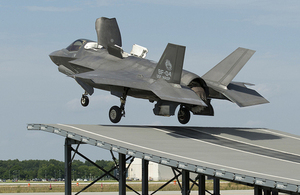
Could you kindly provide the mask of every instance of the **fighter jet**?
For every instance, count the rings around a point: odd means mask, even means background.
[[[81,102],[82,106],[88,106],[89,102],[88,96],[93,94],[95,88],[110,91],[111,94],[119,97],[121,102],[120,106],[112,106],[109,112],[109,118],[112,123],[118,123],[125,114],[125,105],[127,96],[149,100],[151,103],[155,103],[153,111],[155,115],[164,116],[173,116],[177,107],[180,106],[178,113],[178,119],[181,124],[185,124],[189,122],[191,112],[195,115],[205,115],[214,116],[214,110],[211,104],[211,99],[223,99],[228,100],[242,107],[268,103],[266,99],[254,90],[246,87],[247,83],[239,82],[233,82],[232,80],[251,57],[255,51],[243,48],[238,48],[218,64],[201,77],[196,74],[183,69],[185,50],[184,46],[168,43],[161,57],[157,63],[151,60],[145,58],[148,52],[147,48],[134,44],[130,53],[123,52],[122,43],[120,31],[117,22],[115,18],[110,18],[101,17],[96,20],[95,26],[97,34],[97,42],[86,39],[78,39],[66,48],[54,52],[49,55],[51,59],[58,67],[59,72],[71,77],[83,88],[84,92],[81,98]]]

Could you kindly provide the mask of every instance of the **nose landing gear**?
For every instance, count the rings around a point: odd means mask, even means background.
[[[85,92],[82,96],[81,101],[81,105],[84,107],[88,106],[89,102],[89,99],[87,95],[89,95]]]

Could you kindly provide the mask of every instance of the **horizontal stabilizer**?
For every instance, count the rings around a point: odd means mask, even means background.
[[[268,103],[270,102],[267,100],[256,91],[251,89],[247,88],[244,83],[236,82],[232,82],[226,87],[229,88],[222,93],[224,95],[230,100],[238,105],[238,106],[243,107],[261,104]]]
[[[213,83],[214,86],[226,87],[232,80],[256,51],[248,49],[242,48],[238,48],[219,63],[204,75],[201,77],[208,83]]]

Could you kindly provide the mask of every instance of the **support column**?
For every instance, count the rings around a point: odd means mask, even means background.
[[[214,193],[212,194],[216,195],[220,195],[220,179],[216,178],[213,179],[214,183]]]
[[[271,195],[271,190],[264,189],[263,192],[264,190],[264,195]]]
[[[142,159],[142,195],[148,195],[148,177],[149,179],[148,173],[148,169],[149,161],[144,159]]]
[[[272,195],[278,195],[278,191],[272,191]]]
[[[190,191],[189,186],[190,188],[189,181],[189,171],[185,170],[182,170],[182,195],[189,195],[190,193]]]
[[[119,195],[126,195],[126,155],[121,153],[119,153]]]
[[[254,186],[254,195],[262,195],[262,189],[258,186]]]
[[[71,148],[72,140],[68,138],[66,138],[65,141],[64,149],[65,157],[65,195],[71,195],[72,191],[71,186]]]
[[[199,180],[198,193],[198,195],[205,195],[205,175],[199,174],[198,176]]]

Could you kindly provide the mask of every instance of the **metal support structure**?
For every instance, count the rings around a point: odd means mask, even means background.
[[[75,153],[82,157],[83,158],[87,161],[94,165],[94,166],[98,168],[104,172],[104,174],[94,181],[92,182],[81,190],[74,195],[76,195],[80,193],[85,190],[91,186],[96,182],[103,178],[104,176],[108,175],[114,179],[118,181],[120,181],[119,178],[116,177],[110,173],[110,172],[119,167],[119,163],[118,165],[117,162],[114,158],[114,156],[112,152],[112,156],[116,164],[115,163],[115,167],[112,168],[108,171],[107,171],[103,168],[98,165],[89,159],[78,151],[74,149],[71,146],[71,150]],[[141,194],[137,192],[137,191],[132,188],[125,183],[126,187],[134,192],[139,195]],[[127,169],[125,166],[125,178],[126,176]],[[133,157],[127,157],[129,158],[125,159],[125,162],[131,158]],[[126,178],[125,179],[126,181]]]
[[[121,153],[119,153],[119,195],[126,195],[126,155]]]
[[[198,177],[199,182],[198,189],[198,195],[205,195],[205,175],[199,174]]]
[[[156,190],[149,195],[152,195],[154,194],[166,186],[170,183],[175,179],[177,179],[178,182],[178,178],[182,173],[177,169],[172,167],[172,169],[174,173],[174,177],[167,182]],[[181,189],[181,186],[179,182],[178,183],[178,184],[180,187]],[[175,169],[178,173],[179,174],[176,174]]]
[[[148,169],[149,161],[144,159],[142,159],[142,195],[148,195],[148,177],[149,179],[148,173]]]
[[[264,191],[264,195],[271,195],[271,190],[267,189],[262,190]]]
[[[126,187],[132,190],[138,194],[140,194],[134,190],[130,187],[126,185],[126,174],[127,170],[126,165],[126,161],[131,158],[126,159],[126,155],[119,152],[119,163],[115,167],[108,171],[105,170],[94,163],[79,152],[78,153],[78,149],[80,142],[73,140],[69,138],[66,138],[64,147],[65,155],[65,195],[72,195],[72,183],[71,174],[72,160],[76,154],[78,154],[93,164],[100,169],[106,173],[95,181],[95,182],[99,180],[105,176],[105,175],[109,175],[115,179],[119,180],[119,195],[126,195]],[[151,194],[153,194],[161,189],[175,179],[177,180],[182,192],[182,195],[190,195],[190,180],[193,181],[189,177],[189,171],[183,169],[181,173],[177,168],[172,168],[175,176],[171,180],[154,192]],[[149,161],[144,159],[142,161],[142,195],[148,195],[148,169]],[[199,182],[198,187],[198,195],[205,195],[206,190],[205,189],[205,175],[199,174],[198,177]],[[254,186],[254,195],[260,195],[264,194],[267,195],[274,194],[278,194],[278,192],[264,189],[258,186]],[[213,185],[214,187],[213,191],[213,195],[220,195],[220,179],[214,177],[213,181],[214,181]],[[115,178],[110,172],[117,167],[119,168],[119,178]],[[178,177],[182,174],[182,187],[180,184]],[[92,183],[86,187],[76,194],[78,194],[83,191],[87,188],[94,184]],[[75,149],[72,148],[72,144],[78,144],[77,148]],[[74,152],[74,156],[72,158],[72,151]],[[176,174],[175,171],[179,172],[179,174]]]
[[[218,178],[214,178],[213,181],[214,190],[213,191],[214,193],[212,194],[216,195],[220,195],[220,179]]]
[[[190,193],[190,187],[189,189],[190,185],[189,184],[190,180],[189,175],[189,171],[185,170],[182,170],[182,195],[189,195]]]
[[[71,153],[72,149],[71,148],[72,140],[68,138],[66,138],[65,141],[64,149],[65,157],[65,195],[70,195],[72,194],[71,183]]]
[[[254,195],[262,195],[262,189],[258,186],[254,186]]]
[[[86,189],[105,176],[108,175],[119,181],[119,195],[126,195],[126,187],[134,191],[136,194],[141,195],[130,187],[126,185],[126,174],[127,170],[135,157],[130,157],[127,160],[125,154],[119,153],[119,161],[118,165],[116,160],[112,154],[114,160],[116,164],[111,170],[107,171],[90,160],[79,152],[78,151],[79,146],[81,142],[69,138],[65,138],[64,152],[65,154],[65,195],[72,195],[72,181],[71,176],[72,168],[72,161],[74,158],[75,154],[78,154],[85,159],[106,173],[103,175],[89,185],[84,188],[76,194],[78,194]],[[199,180],[198,184],[194,181],[189,178],[190,174],[189,171],[185,170],[180,171],[175,168],[171,168],[174,174],[173,178],[154,192],[153,191],[152,195],[167,185],[172,181],[176,179],[183,195],[190,195],[190,181],[194,183],[191,188],[195,185],[199,186],[198,187],[198,195],[205,195],[206,192],[208,192],[205,188],[205,175],[199,174],[196,180]],[[149,161],[142,158],[142,195],[148,195],[148,176],[149,178],[148,171]],[[254,186],[254,194],[257,195],[273,195],[277,195],[278,191],[275,190],[265,189],[259,186]],[[213,191],[213,195],[220,195],[220,178],[213,178],[213,184],[214,188]],[[119,167],[119,179],[109,173],[114,169]],[[178,178],[182,174],[182,184],[180,185]],[[126,161],[131,159],[131,162],[126,169]],[[75,149],[72,148],[72,144],[78,144],[77,148]],[[72,150],[74,154],[72,158]],[[178,173],[174,172],[177,171]]]
[[[272,195],[278,195],[278,191],[276,191],[272,190]]]

